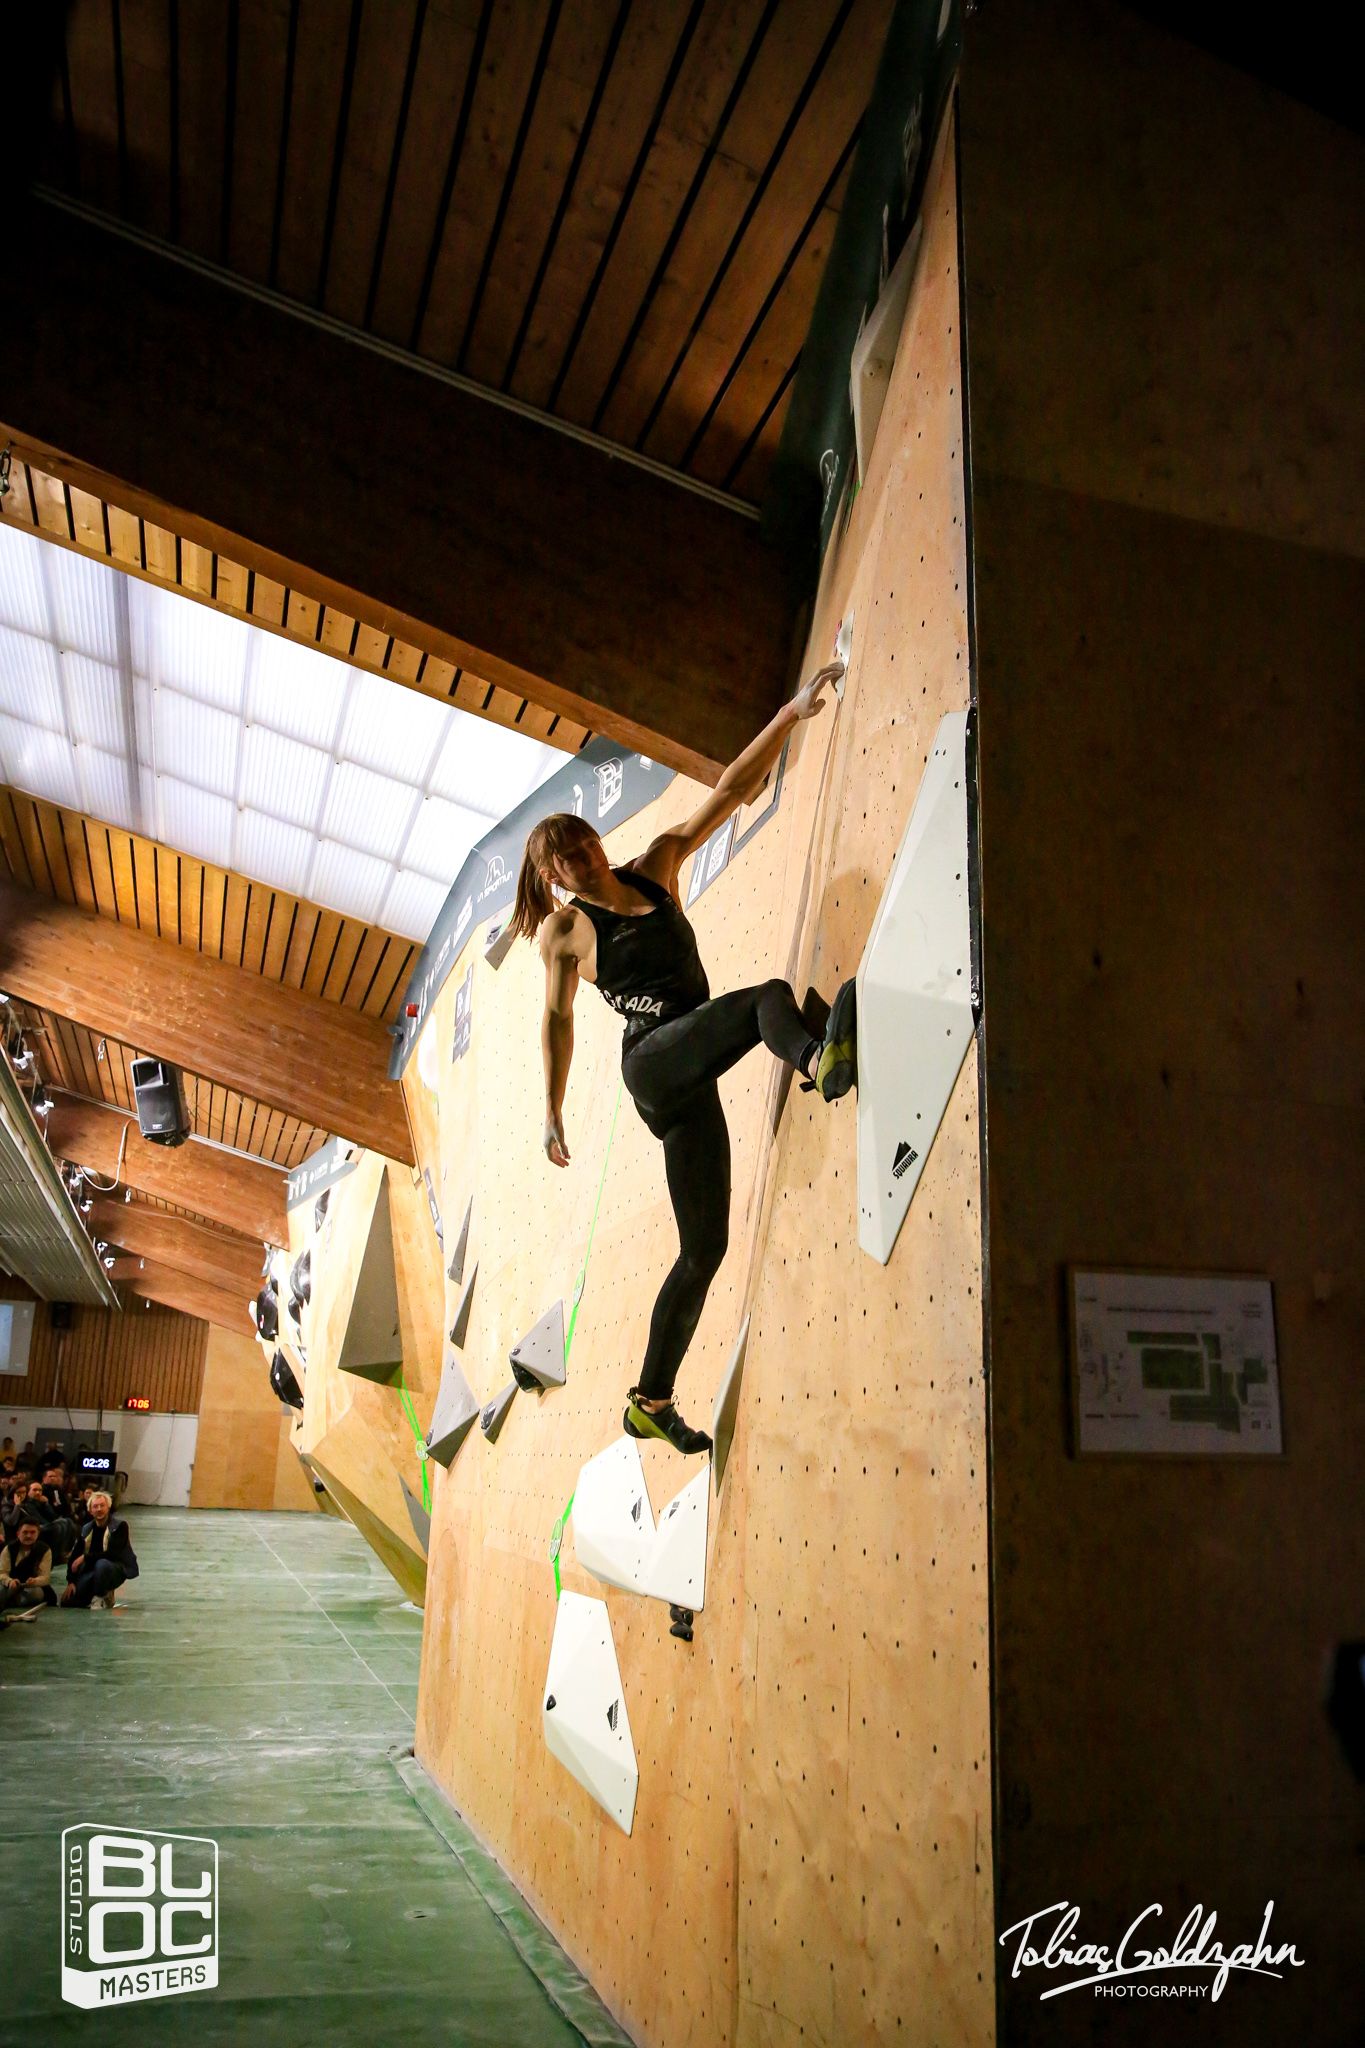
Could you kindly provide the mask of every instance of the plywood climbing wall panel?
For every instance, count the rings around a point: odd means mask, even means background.
[[[472,1193],[479,1281],[462,1363],[481,1401],[507,1383],[509,1348],[559,1297],[571,1309],[613,1121],[616,1129],[563,1391],[518,1395],[496,1446],[472,1432],[448,1473],[437,1474],[417,1749],[639,2040],[652,2044],[914,2041],[979,2045],[992,2039],[985,1449],[976,1063],[968,1057],[891,1260],[883,1270],[856,1249],[855,1107],[784,1089],[776,1062],[756,1050],[721,1083],[734,1154],[730,1245],[678,1383],[683,1413],[704,1423],[745,1314],[753,1317],[730,1468],[712,1512],[706,1605],[690,1647],[671,1639],[657,1603],[606,1593],[641,1776],[632,1836],[625,1837],[545,1751],[540,1709],[556,1603],[546,1542],[583,1463],[619,1434],[626,1387],[636,1378],[654,1296],[677,1248],[658,1146],[618,1091],[619,1023],[585,985],[564,1123],[573,1163],[559,1173],[542,1153],[541,964],[523,944],[494,972],[475,935],[425,1028],[437,1035],[434,1089],[412,1068],[405,1079],[423,1163],[439,1174],[452,1230]],[[846,696],[794,738],[777,809],[697,900],[690,914],[716,992],[779,975],[827,995],[855,971],[941,715],[969,704],[956,196],[951,147],[941,149],[930,182],[920,266],[870,472],[826,564],[806,666],[826,658],[849,606],[856,616]],[[607,843],[619,863],[685,814],[699,794],[681,782]],[[643,1447],[656,1514],[690,1473],[671,1451]],[[451,1061],[454,991],[472,960],[473,1044]],[[572,1523],[561,1566],[566,1587],[602,1593],[573,1560]]]

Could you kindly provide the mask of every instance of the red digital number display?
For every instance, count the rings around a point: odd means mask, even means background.
[[[150,1411],[150,1401],[148,1397],[130,1396],[125,1399],[124,1410],[145,1411]]]

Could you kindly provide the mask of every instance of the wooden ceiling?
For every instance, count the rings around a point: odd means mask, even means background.
[[[893,0],[407,0],[72,0],[42,175],[49,187],[238,277],[695,479],[755,502],[763,493]]]
[[[0,786],[0,872],[36,893],[89,910],[381,1021],[390,1015],[419,950],[412,942],[179,854],[175,850]],[[54,1089],[127,1110],[134,1108],[128,1065],[138,1050],[46,1010],[23,1006],[42,1077]],[[187,1070],[184,1076],[187,1107],[195,1133],[287,1170],[297,1164],[329,1134]]]

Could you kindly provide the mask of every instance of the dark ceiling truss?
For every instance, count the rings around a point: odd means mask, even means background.
[[[892,0],[483,0],[472,25],[420,0],[344,0],[267,9],[262,0],[214,0],[191,11],[174,0],[73,0],[61,49],[45,181],[97,210],[366,333],[754,503],[760,499]]]

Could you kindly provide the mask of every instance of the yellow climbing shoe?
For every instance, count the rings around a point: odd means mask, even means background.
[[[826,1102],[845,1095],[857,1082],[856,1005],[856,982],[851,980],[841,986],[831,1009],[814,1077],[816,1085]]]

